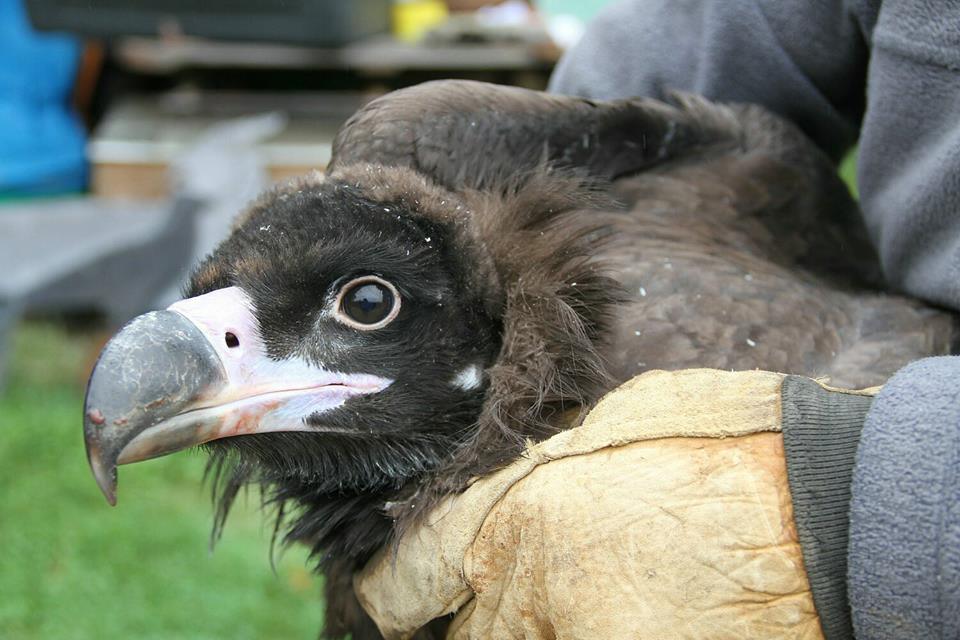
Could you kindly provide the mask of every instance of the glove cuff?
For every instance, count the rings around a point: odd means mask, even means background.
[[[813,380],[798,376],[789,376],[784,379],[781,394],[782,426],[788,476],[798,536],[803,553],[804,563],[825,640],[853,639],[853,630],[847,592],[847,558],[851,485],[856,453],[865,418],[873,400],[872,396],[827,389]]]

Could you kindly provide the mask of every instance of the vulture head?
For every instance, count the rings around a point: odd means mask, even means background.
[[[241,214],[228,238],[195,269],[183,301],[133,320],[106,346],[89,380],[84,419],[87,452],[96,480],[111,504],[116,498],[117,467],[201,444],[208,452],[218,500],[217,532],[241,486],[256,484],[275,505],[287,540],[309,544],[327,575],[328,635],[365,637],[370,628],[350,593],[350,577],[370,556],[437,501],[519,455],[525,445],[568,427],[607,390],[645,369],[699,366],[769,369],[811,375],[833,375],[838,384],[875,385],[912,358],[947,350],[952,320],[914,302],[878,293],[877,263],[853,203],[828,160],[791,126],[755,107],[725,107],[683,96],[670,105],[642,99],[600,103],[484,84],[447,81],[407,89],[374,101],[349,120],[337,136],[329,171],[272,189]]]
[[[591,246],[600,240],[595,221],[561,223],[573,210],[598,200],[577,178],[542,175],[509,194],[453,194],[408,169],[361,164],[301,179],[266,193],[241,216],[229,237],[194,271],[184,300],[131,321],[106,347],[91,378],[86,401],[85,427],[90,464],[107,500],[115,502],[116,466],[206,443],[221,491],[221,517],[240,485],[261,483],[276,501],[319,510],[315,517],[297,520],[290,538],[346,545],[340,552],[367,552],[382,545],[388,530],[375,535],[404,488],[413,512],[422,486],[407,486],[451,464],[454,451],[470,451],[462,473],[475,474],[480,457],[486,466],[504,462],[526,438],[549,435],[600,392],[606,382],[595,346],[608,306],[620,290],[589,258]],[[359,509],[326,513],[331,495]],[[357,527],[356,538],[340,539],[344,527]]]

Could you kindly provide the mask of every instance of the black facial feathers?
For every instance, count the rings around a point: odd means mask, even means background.
[[[319,432],[258,434],[209,443],[211,472],[218,495],[218,532],[240,487],[255,482],[286,521],[286,541],[310,541],[320,561],[346,555],[360,561],[450,491],[460,490],[472,476],[489,472],[518,455],[527,439],[541,439],[571,424],[609,385],[598,349],[608,317],[622,291],[593,257],[608,235],[600,209],[616,208],[591,179],[570,172],[545,169],[521,177],[498,193],[466,191],[453,195],[409,170],[361,165],[341,168],[325,178],[311,178],[269,191],[243,215],[230,238],[197,269],[190,295],[225,286],[239,286],[252,298],[260,331],[272,358],[301,356],[329,369],[382,375],[396,381],[382,392],[352,400],[341,409],[305,420]],[[339,283],[367,272],[394,284],[403,300],[398,317],[386,327],[365,333],[332,321],[323,314]]]

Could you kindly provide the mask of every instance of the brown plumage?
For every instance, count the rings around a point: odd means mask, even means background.
[[[557,272],[555,265],[521,279],[515,271],[506,276],[515,299],[534,298],[572,286],[598,286],[596,271],[608,274],[623,287],[622,300],[587,300],[589,320],[566,314],[568,305],[519,308],[515,300],[506,305],[536,339],[506,331],[482,418],[474,437],[412,497],[426,505],[517,454],[523,438],[547,436],[549,428],[524,424],[523,415],[545,418],[538,404],[552,393],[545,380],[574,388],[555,393],[557,406],[588,406],[602,391],[645,370],[690,368],[763,369],[829,378],[834,385],[856,389],[881,384],[905,363],[927,355],[948,353],[956,324],[950,314],[884,291],[878,263],[855,204],[829,160],[795,128],[758,107],[717,105],[682,95],[672,107],[641,99],[605,104],[466,82],[430,83],[388,95],[356,114],[338,134],[330,175],[339,176],[344,165],[356,161],[411,169],[456,192],[475,189],[488,195],[479,239],[501,262],[533,265],[557,251],[557,237],[516,236],[515,216],[564,192],[568,204],[548,205],[555,225],[576,236],[595,224],[596,243],[586,251],[591,266],[578,274]],[[570,363],[542,362],[530,357],[563,354],[566,348],[545,336],[585,337],[586,326],[597,334],[572,345],[586,371],[572,373]],[[561,171],[552,175],[545,167],[587,169],[585,175],[600,180],[591,184]],[[393,509],[406,522],[409,504],[402,502]],[[504,192],[521,202],[514,206],[498,200]],[[510,406],[504,419],[490,414]],[[597,190],[616,202],[597,200]]]
[[[275,188],[240,217],[230,238],[197,270],[189,290],[192,297],[236,288],[249,297],[267,356],[278,363],[299,356],[330,369],[383,375],[394,381],[383,391],[345,401],[343,407],[302,417],[316,432],[260,433],[211,441],[222,520],[241,485],[258,482],[286,517],[287,538],[311,545],[327,575],[327,636],[376,637],[377,633],[354,599],[349,577],[368,557],[442,498],[518,456],[527,440],[539,440],[572,425],[603,393],[642,370],[699,367],[771,370],[830,378],[837,386],[876,386],[913,358],[947,352],[955,330],[951,315],[883,291],[879,268],[855,204],[828,159],[791,126],[756,107],[715,105],[686,96],[669,105],[643,99],[600,103],[472,82],[446,81],[406,89],[375,100],[348,121],[337,137],[329,173]],[[394,323],[376,331],[353,333],[330,321],[324,305],[343,277],[358,270],[395,283],[406,299]],[[88,429],[88,445],[98,478],[109,478],[108,450],[115,461],[132,437]],[[484,369],[478,384],[449,385],[458,368],[475,361]],[[191,444],[178,440],[152,449],[162,453]]]

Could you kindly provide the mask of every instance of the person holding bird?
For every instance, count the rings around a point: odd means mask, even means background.
[[[714,100],[760,104],[798,125],[835,162],[858,142],[857,172],[860,208],[889,287],[951,310],[960,312],[960,89],[960,2],[947,2],[723,0],[676,2],[672,0],[628,0],[613,3],[594,21],[579,44],[562,59],[549,84],[553,92],[606,100],[632,96],[663,97],[672,90],[693,91]],[[866,418],[857,454],[850,507],[849,585],[853,627],[859,638],[951,638],[960,635],[960,445],[960,356],[924,358],[904,367],[885,383]]]

